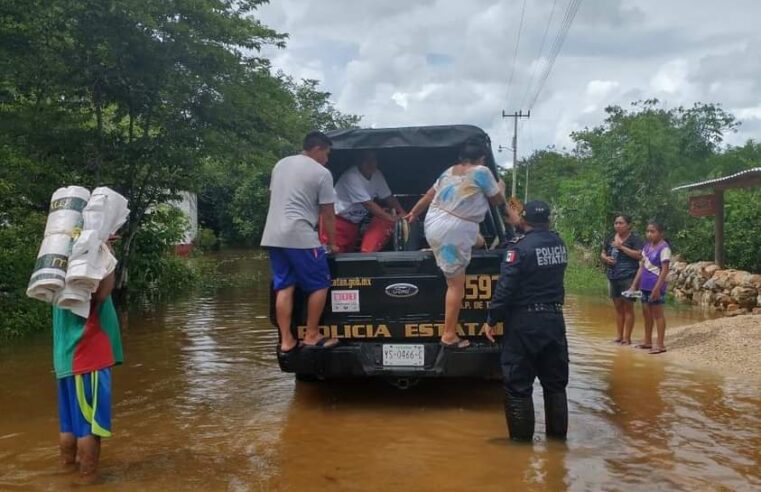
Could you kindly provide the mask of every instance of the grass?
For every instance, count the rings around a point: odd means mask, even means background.
[[[608,283],[604,272],[597,266],[585,264],[579,254],[571,254],[565,276],[565,287],[567,292],[575,294],[600,295],[607,296],[608,288]]]
[[[233,250],[233,254],[225,257],[202,254],[192,257],[188,261],[191,267],[199,279],[198,285],[204,292],[208,293],[221,288],[249,288],[259,285],[266,275],[266,271],[231,268],[237,260]],[[251,252],[245,249],[243,253],[247,258],[266,259],[266,252]],[[262,268],[266,268],[268,263],[264,262]]]

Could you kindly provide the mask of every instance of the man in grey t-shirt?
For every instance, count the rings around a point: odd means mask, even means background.
[[[300,344],[291,331],[294,290],[297,285],[308,297],[307,328],[303,343],[307,347],[333,348],[339,340],[326,338],[319,333],[318,322],[325,306],[330,280],[326,249],[320,244],[317,230],[320,220],[327,234],[329,252],[335,251],[335,222],[334,205],[335,197],[332,175],[326,168],[331,145],[330,139],[324,133],[313,131],[304,138],[303,153],[282,159],[274,166],[271,177],[269,207],[261,245],[268,249],[276,299],[276,314],[280,335],[280,354],[288,354],[299,348]]]

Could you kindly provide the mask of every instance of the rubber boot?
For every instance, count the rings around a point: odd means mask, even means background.
[[[563,391],[550,393],[544,392],[545,417],[546,429],[546,436],[549,438],[564,440],[566,439],[568,424],[568,409],[566,393],[563,389]]]
[[[510,439],[514,441],[531,442],[533,439],[535,420],[534,413],[533,401],[531,397],[510,397],[505,391],[505,413]]]

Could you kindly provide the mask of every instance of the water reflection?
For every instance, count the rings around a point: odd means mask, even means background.
[[[668,445],[671,432],[669,424],[663,417],[674,410],[665,397],[663,385],[666,368],[661,364],[653,364],[633,354],[620,351],[613,356],[609,375],[607,393],[611,402],[610,421],[621,429],[628,448],[628,459],[606,458],[610,471],[624,482],[633,484],[647,480],[659,483],[663,481],[663,476],[673,469],[674,449]]]
[[[283,490],[306,490],[324,487],[339,490],[374,490],[396,488],[407,489],[414,485],[418,490],[502,490],[521,484],[537,490],[561,490],[568,481],[565,464],[566,444],[538,442],[533,445],[515,446],[507,440],[504,420],[495,411],[501,407],[501,394],[493,383],[451,382],[447,384],[422,383],[412,390],[402,393],[388,384],[375,382],[320,385],[297,385],[285,419],[279,449],[280,476],[276,485]]]
[[[92,490],[555,490],[749,490],[761,488],[761,383],[746,383],[676,366],[636,350],[609,344],[614,321],[607,300],[570,297],[567,312],[571,365],[569,393],[570,427],[568,443],[547,442],[544,437],[541,390],[536,386],[537,438],[533,444],[520,446],[508,443],[498,384],[431,380],[404,392],[376,380],[320,384],[295,384],[292,377],[278,371],[273,351],[277,335],[266,319],[268,288],[266,277],[250,289],[222,289],[214,295],[201,295],[130,318],[131,328],[125,331],[126,365],[115,371],[115,438],[104,444],[103,484]],[[57,474],[55,397],[48,335],[0,349],[0,377],[4,382],[0,403],[0,490],[61,490],[69,487],[70,478]],[[225,271],[238,275],[258,275],[267,265],[244,254],[224,258]],[[702,313],[683,309],[669,311],[670,327],[700,319]]]

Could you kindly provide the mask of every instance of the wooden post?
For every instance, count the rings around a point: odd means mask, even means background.
[[[714,189],[714,194],[716,198],[716,212],[714,221],[715,223],[715,262],[719,267],[723,269],[725,264],[724,233],[724,191],[719,189]]]

